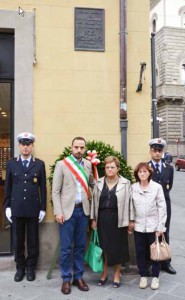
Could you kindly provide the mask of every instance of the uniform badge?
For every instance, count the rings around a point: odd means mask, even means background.
[[[38,181],[36,177],[34,177],[33,180],[34,183],[38,183],[36,182]]]
[[[170,187],[168,183],[166,186],[167,191],[168,190],[169,190]]]

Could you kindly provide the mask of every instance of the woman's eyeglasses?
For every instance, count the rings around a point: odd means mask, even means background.
[[[117,167],[112,167],[106,166],[105,169],[115,169]]]

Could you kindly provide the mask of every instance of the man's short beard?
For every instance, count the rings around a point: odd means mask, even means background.
[[[76,153],[74,156],[78,158],[81,157],[79,158],[83,157],[83,154],[79,153]]]

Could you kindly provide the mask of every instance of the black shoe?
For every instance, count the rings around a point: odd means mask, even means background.
[[[169,264],[165,265],[163,265],[161,266],[161,270],[165,271],[170,274],[175,275],[176,273],[176,272],[173,267]]]
[[[28,269],[27,272],[27,280],[30,281],[34,281],[36,277],[35,274],[34,270],[30,269]]]
[[[17,270],[17,272],[16,272],[14,277],[14,281],[18,282],[22,281],[25,275],[25,271],[23,270]]]
[[[102,279],[98,280],[98,281],[97,285],[100,286],[104,286],[106,283],[108,279],[108,275],[104,280]]]

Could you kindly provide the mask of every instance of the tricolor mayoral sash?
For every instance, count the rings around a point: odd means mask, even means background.
[[[88,186],[88,179],[87,175],[82,167],[77,163],[72,155],[71,155],[67,157],[63,159],[63,160],[65,164],[73,174],[79,181],[83,187],[87,195],[87,197],[89,197]]]

